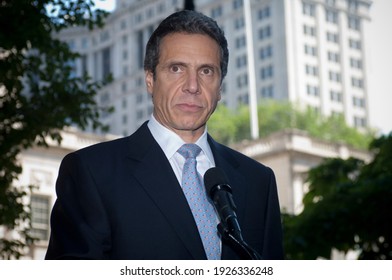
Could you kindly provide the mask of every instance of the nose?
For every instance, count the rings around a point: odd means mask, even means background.
[[[199,78],[196,71],[190,70],[192,71],[188,71],[188,72],[185,79],[186,79],[184,84],[183,91],[187,93],[194,94],[198,94],[199,92]]]

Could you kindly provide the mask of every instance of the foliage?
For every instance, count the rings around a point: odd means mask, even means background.
[[[93,0],[38,0],[2,0],[0,6],[0,156],[0,225],[10,230],[15,229],[19,235],[18,239],[8,238],[0,238],[0,258],[18,258],[22,256],[26,247],[34,241],[29,231],[30,217],[28,207],[23,203],[28,191],[12,186],[22,170],[16,159],[21,151],[34,145],[46,145],[47,136],[60,141],[59,131],[66,126],[75,125],[85,129],[90,124],[96,128],[104,128],[99,121],[99,115],[110,108],[99,108],[94,98],[98,89],[103,86],[105,82],[93,82],[86,74],[79,78],[74,75],[73,62],[78,58],[78,54],[72,52],[67,44],[55,39],[53,34],[65,28],[78,25],[91,27],[103,25],[103,20],[107,13],[100,10],[93,10]]]
[[[392,259],[392,226],[390,222],[392,216],[392,159],[392,133],[388,136],[382,136],[370,143],[370,150],[375,156],[369,164],[354,158],[344,159],[328,159],[322,164],[309,172],[309,191],[303,199],[304,208],[303,212],[296,216],[287,214],[282,215],[285,231],[285,242],[286,258],[291,259],[303,259],[330,258],[332,250],[336,249],[343,252],[356,251],[359,259]]]
[[[323,117],[311,110],[300,110],[294,105],[288,102],[270,101],[261,103],[258,107],[258,116],[260,137],[265,137],[280,130],[288,128],[294,128],[306,131],[312,136],[324,140],[331,141],[344,142],[358,148],[366,148],[374,137],[375,133],[370,130],[364,132],[360,132],[356,129],[347,125],[342,116]],[[250,138],[250,128],[249,107],[243,106],[235,110],[231,110],[220,104],[208,123],[210,133],[219,141],[226,144],[242,141]],[[229,130],[225,129],[230,126]]]
[[[237,132],[237,127],[235,121],[235,117],[232,113],[227,107],[223,106],[218,106],[213,114],[210,119],[208,126],[209,130],[214,131],[214,137],[219,140],[226,143],[234,141],[234,136]]]

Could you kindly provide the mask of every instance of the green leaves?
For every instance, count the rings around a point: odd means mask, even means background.
[[[25,247],[33,242],[29,229],[29,212],[24,199],[29,193],[19,188],[14,188],[13,184],[22,170],[17,161],[18,154],[24,149],[37,145],[46,145],[47,137],[60,141],[61,137],[59,133],[64,127],[72,125],[85,129],[90,125],[94,128],[105,130],[105,126],[101,124],[99,116],[104,113],[110,112],[113,108],[100,108],[95,100],[96,92],[108,83],[110,79],[98,82],[94,82],[86,75],[80,77],[75,75],[74,62],[79,58],[79,54],[73,52],[66,43],[60,41],[54,37],[55,33],[65,28],[80,25],[91,28],[103,26],[103,20],[107,13],[99,10],[93,10],[93,0],[84,1],[68,0],[18,0],[5,0],[0,2],[0,104],[0,224],[18,233],[19,239],[0,239],[0,258],[18,258],[27,252]]]
[[[293,128],[303,130],[309,133],[309,136],[328,141],[344,142],[354,147],[366,149],[376,133],[371,130],[364,132],[360,132],[354,128],[348,126],[345,122],[342,116],[323,117],[312,110],[301,110],[291,103],[279,101],[264,101],[258,107],[258,114],[260,137],[265,137],[277,131],[289,128]],[[241,106],[236,110],[231,110],[220,104],[208,123],[209,131],[217,140],[227,144],[242,141],[250,138],[250,128],[249,107],[245,106]]]
[[[304,211],[297,216],[284,214],[285,240],[285,250],[289,259],[301,259],[330,258],[334,248],[343,252],[356,251],[359,259],[392,259],[392,226],[390,222],[392,218],[392,168],[391,161],[392,133],[388,136],[383,136],[373,141],[370,146],[375,153],[372,161],[368,163],[352,158],[346,160],[340,159],[328,159],[308,173],[309,191],[304,198]]]

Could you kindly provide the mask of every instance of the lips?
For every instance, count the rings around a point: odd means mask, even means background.
[[[200,111],[202,108],[203,107],[196,104],[188,103],[181,103],[177,105],[178,108],[183,111],[186,112],[194,113]]]

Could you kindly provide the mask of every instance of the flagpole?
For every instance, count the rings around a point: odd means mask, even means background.
[[[246,35],[247,55],[248,77],[248,88],[250,116],[251,139],[259,139],[258,111],[257,113],[257,97],[255,69],[254,56],[253,32],[252,27],[251,9],[250,0],[244,0],[244,7],[245,25]]]

